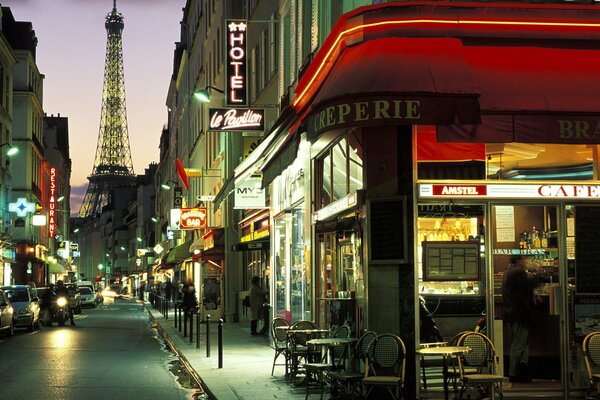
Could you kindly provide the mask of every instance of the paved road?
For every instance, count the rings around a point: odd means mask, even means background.
[[[18,330],[14,337],[0,337],[0,398],[4,400],[15,399],[99,400],[144,399],[192,399],[195,391],[183,388],[170,371],[178,367],[178,362],[172,354],[164,350],[164,345],[150,325],[148,316],[140,304],[118,301],[112,304],[109,299],[104,305],[96,309],[84,309],[83,314],[76,316],[76,326],[46,327],[32,333]]]

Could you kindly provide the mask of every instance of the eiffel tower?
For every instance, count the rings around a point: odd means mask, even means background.
[[[122,33],[124,26],[123,15],[117,11],[116,0],[113,0],[113,8],[106,18],[107,42],[101,115],[101,119],[94,165],[92,173],[88,178],[89,182],[88,188],[78,215],[79,218],[97,217],[104,207],[112,203],[116,188],[134,186],[135,178],[128,135],[124,79],[122,40]]]

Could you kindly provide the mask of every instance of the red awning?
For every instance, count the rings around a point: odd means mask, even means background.
[[[463,55],[461,40],[452,38],[417,38],[388,37],[369,41],[354,46],[345,48],[313,99],[309,113],[308,131],[315,135],[324,130],[339,128],[347,124],[353,126],[391,124],[428,124],[475,123],[479,122],[478,92]],[[412,115],[406,115],[405,104],[397,102],[419,102]],[[367,102],[385,102],[378,105],[367,104]]]
[[[481,143],[448,143],[440,144],[436,138],[436,127],[431,125],[416,125],[417,135],[417,161],[431,161],[435,162],[440,161],[460,161],[485,160],[485,144]]]
[[[476,125],[460,125],[438,126],[438,140],[446,142],[515,142],[575,144],[580,143],[600,143],[600,54],[600,49],[525,47],[464,46],[465,59],[480,92],[481,123]]]

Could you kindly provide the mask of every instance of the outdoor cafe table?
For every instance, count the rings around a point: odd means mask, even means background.
[[[443,369],[443,380],[445,400],[448,400],[449,396],[448,391],[448,360],[452,357],[459,356],[466,353],[470,352],[472,350],[466,346],[439,346],[437,347],[432,347],[424,348],[417,350],[417,353],[424,355],[435,355],[440,356],[444,358]]]
[[[340,337],[338,338],[334,337],[332,338],[320,338],[308,340],[307,343],[308,346],[319,346],[328,347],[330,356],[331,363],[334,367],[340,367],[344,359],[347,354],[347,346],[355,343],[359,340],[355,338],[348,338]],[[344,345],[344,351],[343,356],[340,360],[340,364],[334,365],[335,360],[334,357],[334,351],[335,347],[340,347]]]
[[[310,339],[312,337],[316,335],[321,335],[330,333],[328,329],[313,328],[307,329],[290,329],[290,326],[282,326],[274,328],[278,330],[283,330],[287,332],[288,338],[292,339],[295,335],[302,334],[306,335],[306,337]],[[297,369],[298,365],[291,365],[291,369],[289,378],[293,381],[295,377],[295,373]],[[301,381],[295,383],[296,387],[302,385],[306,383],[306,378]]]

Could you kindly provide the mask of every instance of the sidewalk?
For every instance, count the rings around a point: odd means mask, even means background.
[[[269,339],[264,336],[251,336],[249,324],[227,323],[223,324],[223,369],[218,369],[218,344],[217,339],[218,321],[211,321],[210,337],[211,345],[211,358],[206,358],[206,324],[200,324],[201,340],[200,350],[196,348],[195,337],[196,333],[194,330],[194,343],[189,343],[189,336],[185,338],[174,325],[173,309],[170,309],[168,321],[158,310],[153,309],[149,302],[145,302],[146,308],[165,336],[201,378],[203,388],[215,399],[221,400],[240,399],[248,400],[281,399],[304,399],[306,388],[301,386],[297,388],[287,383],[284,378],[285,366],[276,366],[273,377],[271,373],[274,351],[269,345]],[[310,397],[317,398],[319,391],[315,387]],[[281,355],[276,362],[283,363],[284,359]]]

